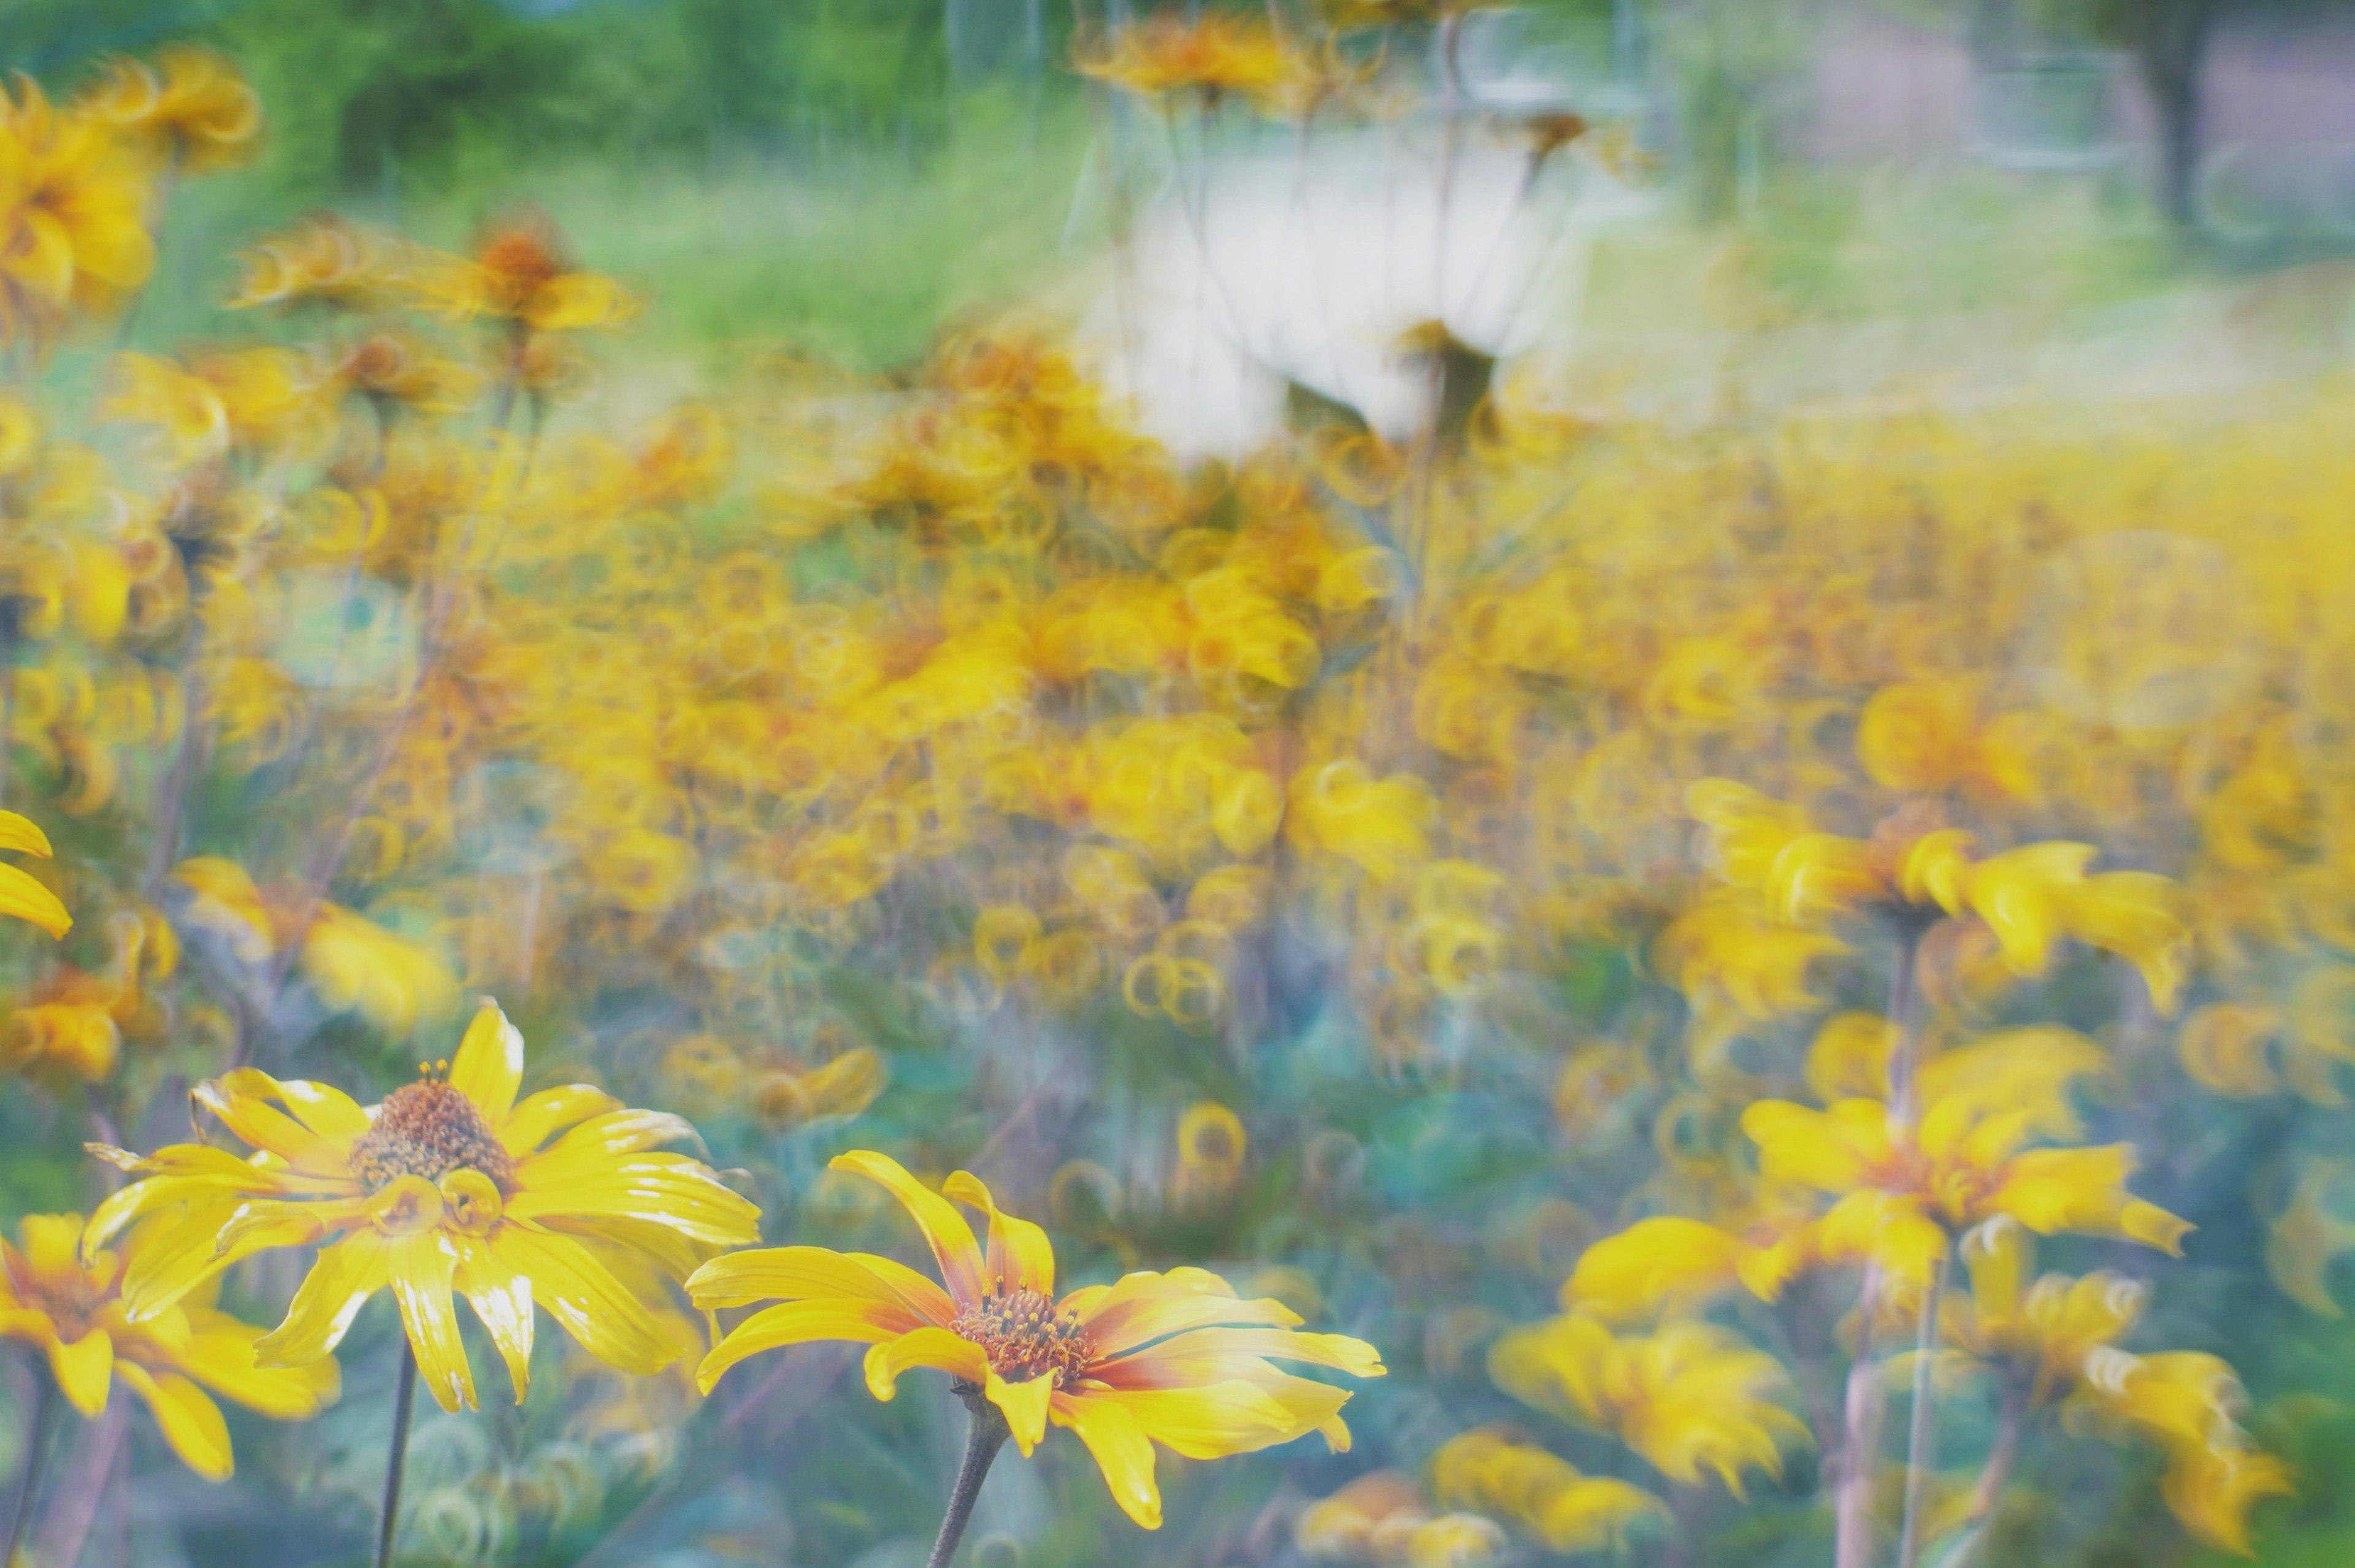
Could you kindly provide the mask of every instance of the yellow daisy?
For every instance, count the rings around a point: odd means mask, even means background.
[[[227,1479],[234,1470],[229,1435],[222,1414],[207,1390],[277,1419],[305,1419],[337,1397],[339,1370],[330,1358],[296,1370],[258,1366],[254,1347],[262,1331],[215,1308],[208,1291],[193,1293],[180,1303],[137,1324],[126,1318],[119,1290],[123,1258],[114,1251],[100,1250],[86,1260],[77,1253],[84,1224],[80,1214],[28,1216],[20,1223],[16,1245],[0,1238],[0,1335],[35,1344],[45,1352],[58,1389],[84,1417],[94,1418],[103,1410],[113,1381],[118,1377],[147,1403],[167,1444],[191,1468],[210,1480]],[[144,1226],[131,1239],[132,1255],[155,1233]]]
[[[1338,1413],[1350,1392],[1278,1370],[1277,1360],[1322,1366],[1369,1378],[1385,1371],[1375,1348],[1351,1337],[1294,1331],[1301,1317],[1273,1299],[1241,1300],[1220,1276],[1196,1267],[1129,1274],[1114,1284],[1082,1286],[1056,1301],[1054,1253],[1043,1229],[999,1211],[982,1181],[960,1170],[935,1194],[887,1156],[858,1150],[831,1163],[880,1183],[908,1209],[932,1248],[945,1287],[885,1257],[801,1246],[732,1253],[705,1264],[687,1283],[695,1304],[708,1309],[780,1300],[740,1323],[703,1360],[698,1378],[706,1391],[737,1361],[774,1347],[824,1340],[867,1342],[865,1378],[877,1399],[891,1399],[900,1372],[923,1366],[947,1371],[975,1413],[977,1442],[986,1429],[1029,1455],[1050,1424],[1074,1431],[1096,1460],[1116,1500],[1136,1523],[1150,1530],[1161,1522],[1153,1442],[1193,1459],[1250,1452],[1317,1431],[1338,1452],[1350,1439]],[[986,1251],[951,1199],[988,1215]]]
[[[167,1211],[175,1217],[160,1243],[130,1260],[121,1287],[128,1319],[146,1322],[235,1260],[265,1248],[317,1243],[322,1250],[280,1325],[256,1347],[264,1365],[304,1366],[330,1354],[370,1295],[392,1288],[419,1371],[444,1410],[474,1406],[476,1396],[452,1298],[465,1295],[507,1365],[519,1402],[527,1387],[536,1307],[547,1309],[589,1351],[625,1371],[653,1373],[689,1349],[606,1260],[636,1253],[679,1278],[717,1247],[757,1240],[758,1211],[699,1161],[655,1147],[695,1136],[677,1115],[626,1108],[601,1089],[575,1084],[517,1099],[525,1042],[494,1003],[485,998],[452,1061],[365,1109],[337,1089],[240,1069],[197,1086],[192,1097],[255,1150],[249,1157],[203,1145],[172,1146],[145,1159],[98,1145],[91,1151],[145,1179],[113,1194],[94,1215],[84,1247],[89,1253],[136,1219]]]

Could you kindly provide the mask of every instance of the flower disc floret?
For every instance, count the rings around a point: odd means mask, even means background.
[[[1053,1302],[1041,1292],[1023,1287],[1006,1293],[1002,1286],[960,1312],[950,1327],[953,1333],[979,1346],[992,1370],[1007,1381],[1020,1381],[1052,1374],[1059,1388],[1073,1384],[1094,1357],[1093,1341],[1073,1311],[1058,1312]]]
[[[477,1171],[505,1188],[514,1179],[513,1161],[473,1101],[447,1083],[428,1079],[392,1091],[378,1109],[370,1130],[355,1141],[350,1157],[352,1169],[371,1193],[379,1192],[401,1176],[415,1176],[435,1184],[462,1168]]]

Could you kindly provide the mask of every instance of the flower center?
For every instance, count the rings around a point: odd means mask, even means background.
[[[1074,1314],[1057,1315],[1052,1302],[1039,1291],[1025,1288],[1007,1293],[994,1291],[960,1313],[951,1327],[955,1334],[981,1347],[992,1369],[1008,1381],[1023,1381],[1051,1372],[1060,1387],[1075,1381],[1095,1357],[1092,1342]]]
[[[384,1100],[369,1130],[356,1141],[349,1159],[353,1170],[375,1193],[402,1176],[415,1176],[437,1184],[453,1170],[474,1169],[505,1188],[513,1179],[513,1163],[475,1105],[464,1094],[446,1083],[429,1079],[397,1089]]]

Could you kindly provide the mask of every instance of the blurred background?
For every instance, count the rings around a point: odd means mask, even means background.
[[[317,318],[231,307],[263,239],[320,211],[462,253],[517,213],[645,308],[531,401],[516,545],[450,568],[501,607],[437,647],[400,605],[432,603],[436,543],[302,553],[275,525],[234,569],[272,582],[247,710],[221,696],[180,731],[121,727],[110,794],[61,699],[20,720],[10,805],[48,827],[82,944],[78,974],[109,922],[180,928],[193,956],[125,1010],[126,1066],[68,1083],[16,1057],[0,1092],[0,1218],[86,1208],[103,1193],[80,1147],[102,1125],[144,1150],[186,1136],[186,1090],[257,1029],[259,1061],[375,1099],[455,1036],[456,997],[494,988],[533,1043],[528,1083],[605,1083],[697,1120],[714,1163],[759,1198],[767,1232],[913,1256],[898,1212],[825,1173],[852,1147],[890,1149],[928,1178],[961,1164],[1064,1248],[1066,1279],[1211,1265],[1380,1346],[1351,1452],[1163,1464],[1170,1524],[1135,1531],[1071,1442],[999,1466],[965,1560],[990,1567],[1831,1563],[1828,1459],[1855,1270],[1710,1307],[1794,1370],[1707,1389],[1678,1417],[1767,1398],[1804,1435],[1729,1470],[1675,1456],[1618,1416],[1566,1417],[1491,1376],[1488,1349],[1544,1317],[1593,1243],[1646,1215],[1762,1212],[1724,1195],[1757,1177],[1742,1107],[1811,1096],[1822,1029],[1888,996],[1888,943],[1778,949],[1785,979],[1724,981],[1681,924],[1732,877],[1686,791],[1728,774],[1869,839],[1934,797],[1990,848],[2060,837],[2190,887],[2180,1011],[2093,939],[2009,991],[1983,944],[1949,955],[1945,1040],[2055,1020],[2115,1057],[2081,1142],[2132,1141],[2137,1193],[2198,1223],[2184,1260],[2083,1236],[2048,1265],[2149,1290],[2138,1351],[2229,1359],[2200,1411],[2214,1452],[2286,1456],[2295,1497],[2248,1485],[2200,1526],[2179,1455],[2089,1397],[2038,1427],[2001,1512],[1971,1502],[2009,1406],[1955,1372],[1930,1563],[2337,1564],[2355,1554],[2355,5],[2347,0],[1557,0],[1337,6],[1347,42],[1321,59],[1364,99],[1326,117],[1156,96],[1072,69],[1151,19],[1264,16],[1128,0],[6,0],[0,62],[63,98],[115,55],[194,42],[253,84],[265,129],[243,165],[173,190],[136,305],[14,360],[50,431],[76,431],[124,354],[306,345]],[[771,1355],[701,1402],[679,1379],[624,1380],[544,1330],[534,1395],[510,1408],[485,1346],[485,1409],[420,1406],[402,1561],[898,1568],[922,1561],[961,1435],[938,1379],[870,1400],[849,1346]],[[343,1349],[344,1395],[301,1425],[234,1413],[238,1478],[177,1467],[151,1429],[86,1455],[68,1432],[38,1568],[365,1562],[399,1326],[379,1300]],[[386,842],[360,834],[334,896],[399,936],[341,976],[307,956],[240,1008],[178,852],[299,870],[394,709],[466,661],[429,731],[458,763],[393,767]],[[206,482],[314,521],[306,486],[438,517],[443,470],[402,456],[436,418],[357,418],[288,458],[241,446]],[[90,687],[182,679],[195,644],[69,626]],[[1433,1467],[1467,1433],[1570,1456],[1520,1489]],[[121,507],[197,483],[117,431],[91,435]],[[1859,739],[1876,694],[1902,688],[1936,765],[1891,763]],[[229,1289],[269,1322],[297,1278],[283,1258],[245,1264]],[[20,1003],[56,966],[27,929],[9,975]],[[711,644],[743,612],[765,640],[741,670]],[[35,1360],[9,1363],[12,1414],[29,1410]]]

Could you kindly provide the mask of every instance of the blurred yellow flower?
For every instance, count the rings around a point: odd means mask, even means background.
[[[1161,1520],[1152,1442],[1195,1459],[1249,1452],[1317,1432],[1337,1450],[1348,1447],[1348,1433],[1338,1413],[1349,1392],[1278,1370],[1275,1360],[1301,1361],[1369,1378],[1384,1371],[1373,1347],[1344,1336],[1295,1332],[1299,1317],[1275,1300],[1240,1301],[1220,1276],[1195,1268],[1127,1275],[1114,1285],[1081,1287],[1055,1300],[1055,1257],[1043,1230],[1000,1211],[979,1179],[958,1171],[936,1195],[886,1156],[862,1151],[837,1157],[829,1168],[870,1178],[904,1204],[930,1244],[946,1288],[884,1258],[801,1246],[732,1253],[709,1262],[687,1281],[690,1296],[706,1310],[781,1300],[739,1323],[703,1360],[698,1379],[706,1391],[733,1364],[768,1349],[818,1340],[865,1342],[868,1390],[888,1401],[902,1371],[935,1367],[991,1402],[1026,1456],[1042,1440],[1049,1423],[1072,1430],[1089,1448],[1121,1508],[1140,1526],[1157,1529]],[[986,1253],[951,1199],[990,1217]]]
[[[149,181],[107,128],[80,113],[54,109],[37,84],[20,77],[15,98],[0,89],[0,341],[53,334],[75,309],[105,310],[144,284],[155,264],[155,249],[145,223]]]
[[[1668,1510],[1658,1498],[1624,1480],[1582,1475],[1574,1467],[1505,1428],[1486,1428],[1462,1434],[1442,1445],[1430,1460],[1433,1492],[1444,1505],[1481,1509],[1514,1521],[1555,1552],[1576,1553],[1620,1544],[1629,1523],[1649,1517],[1665,1520]]]
[[[238,165],[250,158],[263,121],[260,99],[229,59],[214,52],[185,44],[160,49],[152,64],[119,56],[102,63],[99,79],[75,100],[76,109],[114,128],[184,172],[199,175]]]
[[[234,1470],[229,1434],[213,1393],[282,1421],[307,1419],[338,1396],[338,1369],[331,1358],[298,1370],[260,1365],[254,1349],[262,1331],[216,1309],[210,1289],[192,1291],[177,1304],[135,1322],[127,1317],[120,1293],[124,1256],[170,1245],[168,1215],[134,1230],[123,1249],[82,1252],[82,1215],[31,1215],[21,1221],[16,1245],[0,1238],[0,1335],[30,1343],[44,1351],[57,1387],[83,1416],[95,1419],[105,1407],[112,1381],[117,1377],[144,1400],[167,1444],[188,1467],[208,1480],[226,1480]]]
[[[1756,1468],[1779,1478],[1785,1444],[1807,1441],[1806,1426],[1779,1402],[1791,1392],[1782,1364],[1716,1326],[1696,1319],[1670,1319],[1647,1335],[1619,1337],[1595,1317],[1574,1313],[1508,1333],[1489,1350],[1489,1373],[1499,1388],[1528,1404],[1574,1423],[1614,1434],[1669,1479],[1685,1487],[1700,1485],[1704,1469],[1712,1472],[1739,1498],[1746,1471]]]

